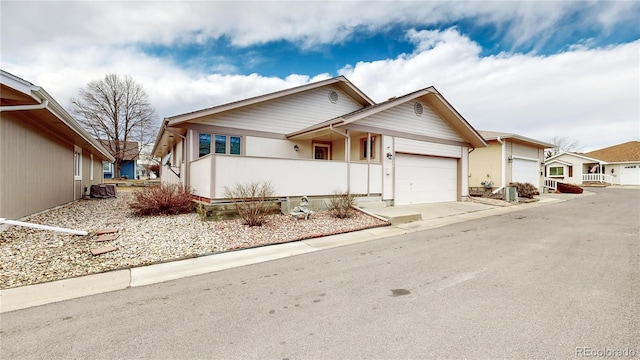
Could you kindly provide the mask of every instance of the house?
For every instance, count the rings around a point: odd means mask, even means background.
[[[88,191],[91,185],[103,183],[102,161],[115,161],[103,146],[94,139],[42,88],[0,69],[0,217],[13,220],[82,198]]]
[[[119,178],[136,179],[138,172],[138,162],[140,154],[138,142],[132,141],[119,141],[119,148],[123,153],[123,159],[120,165],[119,175],[114,175],[114,163],[108,162],[103,162],[103,173],[105,179]],[[116,153],[115,141],[101,139],[97,140],[112,154]]]
[[[487,147],[473,150],[469,155],[469,187],[479,187],[492,188],[495,193],[501,190],[511,182],[529,183],[540,189],[543,184],[543,176],[544,152],[545,148],[553,148],[552,144],[515,134],[491,131],[478,131],[488,143]]]
[[[640,141],[631,141],[585,153],[567,152],[548,158],[545,163],[545,173],[548,178],[567,183],[575,184],[598,183],[622,185],[640,185]]]
[[[166,182],[179,182],[192,187],[195,196],[206,201],[223,200],[225,187],[252,182],[270,181],[279,197],[325,197],[336,191],[377,198],[389,204],[405,204],[456,201],[468,196],[467,171],[469,149],[487,146],[484,139],[445,99],[435,88],[430,87],[377,104],[343,76],[333,78],[281,91],[171,117],[164,119],[152,151],[155,156],[162,158],[161,179]]]

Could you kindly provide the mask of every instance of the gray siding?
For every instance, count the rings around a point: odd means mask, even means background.
[[[419,116],[415,114],[414,107],[415,101],[410,101],[400,105],[358,121],[358,124],[379,128],[403,132],[410,134],[420,135],[455,141],[466,141],[427,104],[421,102],[423,109],[423,113]]]
[[[20,117],[19,112],[5,112],[0,114],[0,217],[15,219],[72,201],[73,197],[73,144],[67,142],[45,129],[31,125],[30,121]]]
[[[290,133],[351,112],[359,109],[362,107],[338,88],[333,86],[329,86],[296,94],[279,99],[241,108],[237,110],[215,115],[195,123],[226,127],[285,134]],[[339,94],[338,102],[332,103],[329,99],[329,94],[332,89]]]

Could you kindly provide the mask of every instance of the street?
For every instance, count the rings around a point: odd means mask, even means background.
[[[596,195],[475,220],[416,233],[366,242],[169,282],[87,297],[1,314],[1,355],[2,359],[113,358],[183,359],[206,358],[233,359],[258,358],[262,359],[513,358],[577,358],[622,351],[629,357],[640,357],[640,190],[608,188],[591,189]]]

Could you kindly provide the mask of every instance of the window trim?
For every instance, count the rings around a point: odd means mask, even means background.
[[[244,136],[238,135],[234,135],[225,133],[205,132],[198,132],[198,144],[197,148],[198,154],[198,159],[210,155],[243,155],[243,150]],[[204,155],[200,155],[200,135],[210,135],[210,144],[209,153]],[[225,136],[225,153],[217,153],[215,150],[215,144],[216,136]],[[231,138],[239,138],[239,153],[231,153]]]
[[[365,153],[366,149],[366,145],[365,144],[367,141],[368,137],[362,137],[364,138],[360,138],[360,160],[367,160],[367,157]],[[370,159],[375,159],[376,149],[376,136],[372,135],[370,137],[371,139],[371,143],[369,147],[370,155]]]
[[[73,159],[74,179],[75,180],[82,180],[82,150],[83,149],[78,146],[74,145]]]
[[[332,156],[331,145],[333,145],[329,142],[312,141],[312,159],[315,160],[332,160]],[[317,147],[322,148],[326,148],[327,159],[316,159],[315,155]]]
[[[549,177],[564,177],[564,166],[550,166],[549,169]],[[556,175],[552,174],[552,170],[554,170],[555,169],[560,169],[562,173],[558,174],[556,170]]]

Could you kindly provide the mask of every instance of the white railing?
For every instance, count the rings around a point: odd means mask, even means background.
[[[612,184],[614,178],[610,175],[604,174],[583,174],[582,177],[582,181],[585,182],[598,182]]]
[[[551,179],[544,179],[544,186],[548,188],[553,190],[557,190],[558,182],[557,180]]]

